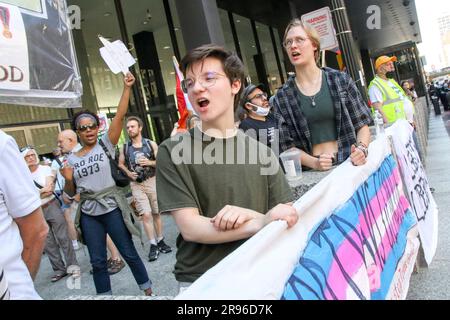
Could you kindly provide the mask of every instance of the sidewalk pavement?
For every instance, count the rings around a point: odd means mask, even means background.
[[[435,116],[432,112],[430,121],[427,164],[426,169],[430,185],[435,189],[434,196],[439,208],[439,240],[436,254],[429,268],[421,268],[418,273],[412,275],[407,299],[421,300],[428,299],[450,299],[450,196],[450,112],[446,112],[441,116]],[[95,296],[95,289],[92,277],[89,272],[91,268],[87,248],[83,250],[77,251],[77,257],[81,267],[82,275],[79,283],[74,283],[67,277],[55,283],[51,283],[50,279],[53,274],[47,256],[43,256],[40,269],[35,282],[36,289],[43,299],[49,300],[60,299],[66,299],[72,296]],[[165,240],[174,250],[168,254],[160,254],[158,260],[154,262],[148,262],[147,257],[149,249],[149,243],[142,247],[139,241],[135,241],[136,247],[146,267],[153,284],[154,291],[158,296],[173,297],[177,294],[177,283],[172,272],[175,261],[175,242],[178,232],[173,220],[169,215],[162,215],[164,230]],[[143,296],[136,284],[129,268],[125,267],[121,272],[111,276],[112,291],[114,295],[127,296]]]
[[[87,247],[83,246],[83,249],[76,251],[77,258],[80,265],[82,274],[80,280],[74,282],[70,277],[66,277],[55,283],[51,283],[50,279],[53,274],[48,257],[43,254],[40,269],[35,280],[35,287],[40,296],[45,300],[62,300],[67,299],[72,296],[92,296],[96,295],[93,279],[90,273],[91,267]],[[174,297],[178,292],[178,285],[172,272],[174,267],[175,261],[176,248],[175,243],[178,232],[173,219],[168,215],[163,214],[162,217],[165,242],[172,247],[172,252],[167,254],[160,253],[158,259],[153,262],[148,262],[149,244],[141,245],[140,241],[133,237],[136,248],[148,272],[150,278],[153,283],[153,292],[160,297],[165,296]],[[118,273],[110,276],[113,295],[128,296],[143,296],[143,292],[138,287],[128,266],[127,266]]]
[[[450,195],[450,112],[443,113],[442,116],[435,116],[433,112],[430,115],[430,121],[428,147],[428,154],[426,164],[426,170],[430,187],[435,188],[434,196],[439,212],[439,220],[438,243],[436,254],[432,262],[428,268],[421,268],[417,274],[413,274],[411,278],[409,292],[407,298],[409,300],[433,300],[450,299]]]

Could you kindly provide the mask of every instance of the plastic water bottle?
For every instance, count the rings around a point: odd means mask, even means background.
[[[289,183],[295,185],[299,183],[302,176],[302,169],[300,160],[301,150],[294,148],[292,148],[280,154],[280,158],[283,164],[285,172],[285,175]]]
[[[385,133],[384,128],[384,122],[383,118],[381,114],[378,110],[375,110],[374,117],[374,121],[376,132],[376,136],[379,137],[379,136],[384,134]]]

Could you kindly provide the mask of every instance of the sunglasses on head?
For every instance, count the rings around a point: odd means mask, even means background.
[[[34,146],[28,145],[27,146],[20,148],[20,152],[24,152],[26,150],[31,150],[35,149]]]
[[[88,129],[93,130],[97,129],[98,125],[95,123],[91,123],[93,124],[82,125],[77,128],[78,131],[83,132],[87,131]]]

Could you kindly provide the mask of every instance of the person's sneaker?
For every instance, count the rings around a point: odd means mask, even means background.
[[[156,297],[157,295],[153,293],[152,289],[150,288],[149,288],[145,290],[144,291],[145,296]]]
[[[157,244],[158,250],[163,253],[170,253],[172,251],[171,247],[167,245],[164,241],[164,239],[161,239]]]
[[[115,260],[109,259],[108,262],[108,272],[110,276],[119,272],[125,267],[125,263],[121,259],[119,260]]]
[[[151,262],[157,260],[159,253],[158,246],[153,244],[150,245],[150,250],[148,258],[149,260],[147,261]]]

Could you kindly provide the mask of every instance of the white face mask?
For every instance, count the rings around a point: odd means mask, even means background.
[[[270,110],[270,105],[268,108],[264,108],[262,107],[249,102],[246,103],[252,106],[252,111],[256,114],[260,116],[267,116],[269,114]]]

